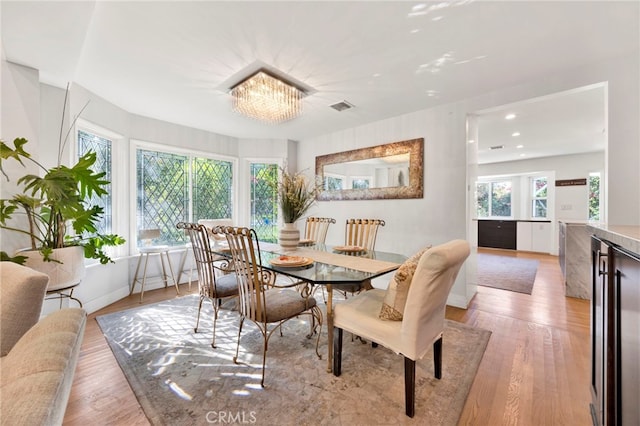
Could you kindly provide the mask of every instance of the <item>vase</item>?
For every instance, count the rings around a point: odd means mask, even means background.
[[[279,231],[279,243],[282,248],[286,250],[296,250],[298,246],[300,239],[300,232],[294,223],[284,223],[283,227]]]
[[[84,262],[84,249],[80,246],[69,247],[54,249],[51,258],[57,261],[46,262],[42,258],[42,254],[38,251],[25,250],[15,253],[28,257],[24,265],[48,275],[50,279],[47,288],[47,292],[50,292],[71,287],[78,284],[84,277],[86,272]]]

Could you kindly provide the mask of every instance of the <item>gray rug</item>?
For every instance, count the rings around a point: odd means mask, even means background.
[[[478,285],[529,294],[531,295],[539,263],[538,260],[487,254],[481,253],[477,255],[477,266]]]
[[[232,358],[235,352],[238,319],[237,312],[222,310],[218,322],[217,349],[210,348],[212,306],[205,301],[206,310],[201,319],[199,333],[193,331],[197,309],[197,296],[190,295],[147,306],[101,316],[97,320],[118,362],[150,422],[155,425],[203,425],[213,423],[271,425],[409,424],[432,425],[456,425],[491,333],[447,320],[443,346],[443,377],[440,381],[433,377],[433,360],[431,351],[416,365],[416,415],[413,420],[405,416],[403,366],[403,358],[380,346],[375,348],[344,335],[342,377],[336,377],[326,371],[326,326],[320,341],[323,360],[317,358],[314,348],[315,339],[306,339],[309,328],[306,316],[290,321],[283,326],[283,337],[276,332],[269,342],[264,390],[260,385],[261,370],[262,338],[257,328],[249,321],[244,324],[238,365],[234,364]]]

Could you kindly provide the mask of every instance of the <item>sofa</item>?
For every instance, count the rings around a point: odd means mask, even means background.
[[[49,278],[44,274],[29,268],[9,262],[0,262],[0,425],[60,425],[63,421],[86,324],[86,312],[79,308],[64,308],[40,319],[43,302]]]

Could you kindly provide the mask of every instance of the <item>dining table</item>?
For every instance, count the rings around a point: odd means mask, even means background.
[[[259,242],[260,257],[261,267],[290,278],[295,281],[308,284],[312,286],[322,286],[327,290],[326,307],[328,342],[328,362],[327,371],[331,373],[333,362],[333,289],[361,284],[398,269],[407,257],[401,254],[374,250],[366,250],[356,246],[348,246],[330,245],[308,242],[296,249],[285,249],[278,244],[266,242]]]

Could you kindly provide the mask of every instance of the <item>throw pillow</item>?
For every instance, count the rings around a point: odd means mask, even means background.
[[[409,289],[419,261],[422,255],[432,247],[429,245],[412,256],[401,265],[396,272],[390,282],[384,298],[379,318],[384,320],[401,321],[403,318],[403,314],[407,299]]]

